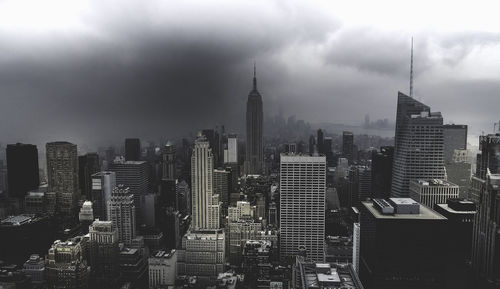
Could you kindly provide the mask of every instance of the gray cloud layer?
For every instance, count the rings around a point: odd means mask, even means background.
[[[257,60],[259,84],[264,100],[266,114],[273,114],[280,110],[314,122],[360,122],[366,112],[374,118],[394,118],[397,90],[407,91],[410,42],[407,34],[382,32],[375,28],[350,28],[315,6],[300,2],[275,2],[218,7],[181,5],[140,5],[130,1],[122,5],[91,2],[90,8],[79,17],[84,27],[80,29],[20,33],[0,28],[0,76],[0,137],[6,141],[43,142],[56,139],[67,139],[81,143],[97,143],[132,136],[148,139],[183,135],[187,131],[224,124],[234,131],[243,128],[246,97],[251,85],[252,62]],[[499,35],[480,33],[441,36],[417,34],[415,61],[417,93],[424,96],[433,109],[442,111],[448,119],[457,122],[473,122],[476,127],[491,122],[496,113],[488,101],[495,102],[498,86],[495,81],[478,79],[460,82],[443,79],[418,79],[440,65],[455,66],[476,47],[499,42]],[[431,57],[436,46],[445,56],[438,59]]]

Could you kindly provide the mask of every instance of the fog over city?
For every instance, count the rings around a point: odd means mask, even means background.
[[[398,90],[407,93],[409,88],[410,40],[414,36],[414,96],[443,114],[445,123],[464,123],[469,125],[469,133],[477,135],[491,130],[493,121],[498,121],[497,107],[493,105],[500,89],[500,27],[494,2],[478,1],[472,6],[453,1],[421,1],[410,3],[401,1],[360,2],[356,1],[106,1],[0,1],[0,134],[4,142],[18,141],[40,143],[60,139],[81,143],[103,143],[128,137],[155,138],[159,135],[173,136],[220,124],[243,134],[246,99],[252,84],[253,62],[257,63],[258,86],[263,96],[265,118],[276,114],[294,115],[311,123],[329,122],[361,125],[367,112],[373,120],[387,118],[394,122]]]

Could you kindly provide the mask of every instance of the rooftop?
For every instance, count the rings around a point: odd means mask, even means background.
[[[406,219],[411,220],[409,219],[432,220],[446,220],[446,218],[436,212],[425,206],[420,206],[420,210],[419,214],[393,214],[389,215],[380,213],[374,206],[373,202],[369,201],[363,201],[362,203],[365,208],[370,212],[371,212],[374,217],[378,219]],[[397,200],[398,198],[392,198]]]
[[[155,253],[153,257],[156,258],[163,258],[168,259],[172,257],[176,252],[175,248],[174,250],[173,248],[172,250],[168,252],[169,251],[164,251],[162,250]]]
[[[416,183],[421,186],[437,186],[448,187],[453,186],[458,187],[458,185],[443,179],[430,179],[428,180],[424,179],[420,179],[418,180],[414,180],[410,182]]]
[[[302,286],[298,288],[309,289],[338,289],[342,288],[357,289],[362,289],[363,287],[355,271],[353,270],[352,265],[348,265],[333,263],[317,263],[303,262],[300,262],[300,275]]]
[[[6,226],[19,226],[30,223],[33,221],[34,217],[30,215],[18,215],[16,216],[10,216],[4,219],[0,222],[1,225]]]

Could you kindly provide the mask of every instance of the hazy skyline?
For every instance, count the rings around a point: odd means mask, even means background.
[[[246,98],[252,86],[253,61],[257,61],[257,75],[263,99],[265,117],[282,112],[313,123],[325,122],[361,124],[367,112],[373,120],[380,118],[395,119],[397,91],[408,92],[409,81],[410,39],[415,38],[414,65],[415,69],[414,90],[415,98],[442,112],[446,123],[468,124],[470,133],[491,132],[494,121],[498,121],[497,102],[500,89],[500,43],[500,24],[495,13],[497,5],[492,1],[464,5],[455,1],[419,1],[411,4],[401,1],[239,1],[75,1],[16,1],[0,1],[0,134],[2,141],[46,142],[52,140],[67,140],[79,143],[92,143],[128,137],[151,139],[174,136],[220,124],[243,133]]]

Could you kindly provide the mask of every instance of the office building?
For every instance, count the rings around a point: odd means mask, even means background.
[[[446,203],[438,204],[434,204],[434,210],[448,219],[448,230],[447,234],[452,241],[447,245],[448,249],[448,265],[446,271],[448,283],[446,288],[462,289],[471,288],[471,281],[470,266],[472,242],[473,225],[474,217],[476,213],[476,206],[474,202],[464,199],[448,199]]]
[[[215,129],[204,129],[201,133],[206,139],[209,143],[213,158],[213,167],[216,168],[221,166],[222,164],[223,158],[221,150],[221,139],[219,134],[217,130]]]
[[[26,194],[26,195],[24,199],[24,208],[26,213],[29,214],[35,214],[39,215],[47,213],[47,199],[44,192],[38,191],[31,191]]]
[[[299,246],[305,247],[308,257],[312,260],[320,262],[324,261],[325,215],[326,173],[326,156],[292,155],[281,154],[280,165],[280,227],[281,231],[280,242],[280,257],[282,261],[293,261],[294,256],[297,254]]]
[[[138,218],[138,224],[142,224],[142,217],[141,213],[144,199],[144,197],[149,191],[148,185],[149,183],[149,167],[147,161],[126,161],[122,158],[117,158],[109,167],[109,171],[115,172],[116,176],[116,185],[122,185],[129,188],[131,194],[133,195],[136,209],[136,214]]]
[[[409,197],[409,180],[420,179],[444,179],[445,175],[444,169],[443,150],[443,119],[440,112],[431,112],[430,107],[416,100],[411,97],[399,92],[398,99],[396,121],[395,144],[391,196],[398,197]]]
[[[23,268],[22,271],[29,277],[33,285],[43,284],[45,281],[45,260],[38,255],[39,254],[34,254],[29,257],[29,259],[23,264]]]
[[[260,234],[260,232],[262,229],[262,225],[260,222],[256,222],[252,219],[248,219],[242,218],[235,222],[229,222],[228,226],[229,238],[229,260],[231,264],[237,266],[241,265],[242,257],[242,250],[248,240],[256,240]]]
[[[348,181],[349,183],[350,206],[360,206],[360,202],[372,198],[372,179],[371,167],[366,166],[357,165],[359,166],[352,166],[349,171]]]
[[[63,242],[58,240],[54,242],[48,252],[46,264],[45,268],[45,272],[48,288],[55,289],[61,288],[74,289],[84,289],[88,288],[88,274],[89,268],[87,265],[87,261],[84,259],[85,241],[82,237],[76,237]]]
[[[246,114],[246,147],[245,170],[245,174],[262,174],[264,168],[263,145],[263,106],[262,97],[257,88],[257,82],[255,70],[255,65],[254,67],[253,88],[248,96]]]
[[[246,201],[237,201],[235,206],[232,206],[228,208],[228,218],[229,222],[236,222],[240,219],[245,218],[254,218],[255,210],[255,208],[251,206],[250,202]]]
[[[140,161],[141,159],[141,146],[140,139],[136,138],[128,138],[126,139],[125,140],[125,160],[128,161]]]
[[[354,159],[354,137],[353,133],[348,131],[344,131],[342,135],[342,156],[348,160],[350,164],[353,163]]]
[[[392,171],[394,151],[394,147],[390,146],[384,146],[377,150],[372,152],[372,161],[371,165],[372,179],[372,190],[374,198],[388,198],[390,197],[392,178]]]
[[[111,221],[101,221],[97,219],[89,227],[89,243],[91,274],[91,283],[93,288],[112,288],[118,281],[119,275],[118,264],[119,248],[118,231]]]
[[[143,250],[138,247],[131,248],[129,247],[120,246],[120,251],[118,259],[119,268],[120,276],[120,283],[130,283],[131,288],[146,288],[148,281],[148,265]]]
[[[9,144],[6,149],[7,167],[7,173],[9,196],[18,199],[23,200],[27,192],[38,188],[39,184],[39,175],[38,152],[36,145],[16,143],[18,144]]]
[[[79,221],[88,225],[94,221],[93,207],[92,202],[88,201],[83,202],[83,203],[79,213]]]
[[[410,181],[410,197],[421,204],[428,206],[429,208],[433,208],[435,204],[439,204],[446,203],[448,199],[455,199],[459,197],[459,186],[445,180],[438,179],[434,179],[426,180],[420,179]]]
[[[448,124],[443,126],[443,136],[444,158],[444,163],[450,163],[453,161],[454,151],[457,150],[467,150],[467,131],[468,129],[467,125],[460,125]]]
[[[481,152],[478,159],[478,164],[475,175],[472,179],[472,195],[477,203],[477,212],[474,218],[473,227],[472,250],[472,256],[471,260],[473,271],[475,274],[478,288],[493,288],[500,283],[500,251],[496,246],[500,241],[500,233],[498,229],[498,217],[500,214],[500,209],[497,205],[500,194],[500,134],[479,136],[479,145]]]
[[[52,142],[46,144],[47,177],[49,186],[48,191],[55,192],[56,200],[56,211],[66,215],[69,215],[77,212],[77,203],[80,197],[80,194],[78,182],[78,168],[77,145],[67,142]]]
[[[117,229],[119,242],[123,242],[126,246],[130,246],[132,244],[132,240],[136,237],[136,212],[133,195],[130,192],[129,188],[122,185],[119,185],[113,189],[110,199],[108,203],[107,220],[112,221],[113,227]]]
[[[447,232],[447,219],[426,206],[422,206],[410,198],[392,198],[388,200],[378,199],[371,201],[362,202],[360,223],[361,233],[360,277],[364,285],[368,288],[397,288],[401,289],[408,288],[445,288],[446,280],[445,270],[448,259],[447,247],[450,241]]]
[[[148,260],[149,282],[149,289],[165,288],[169,286],[176,286],[175,282],[177,277],[177,253],[175,249],[169,252],[165,251],[159,251],[152,255]]]
[[[81,193],[87,200],[91,200],[92,182],[92,175],[100,171],[99,157],[97,153],[88,153],[78,157],[79,175],[79,185]]]
[[[192,226],[193,230],[206,229],[215,229],[219,228],[220,209],[219,196],[213,193],[213,167],[214,161],[211,149],[210,149],[208,140],[203,136],[201,136],[196,139],[191,159],[191,167],[192,171],[191,180],[192,191],[191,189],[192,203]]]
[[[227,142],[226,147],[224,150],[224,163],[227,164],[237,164],[238,162],[238,143],[237,136],[234,134],[229,134],[227,138]]]
[[[176,149],[174,144],[170,141],[168,141],[166,145],[163,147],[162,154],[162,180],[166,180],[175,181],[176,177]]]
[[[104,171],[93,174],[91,177],[92,184],[91,191],[91,198],[93,206],[93,210],[95,218],[102,220],[107,220],[107,205],[111,198],[112,191],[117,186],[116,180],[116,176],[115,172],[107,171]]]
[[[324,146],[324,134],[322,130],[320,129],[318,129],[317,132],[317,151],[319,154],[323,154],[325,153]]]
[[[214,193],[219,195],[219,199],[222,203],[222,215],[225,216],[227,215],[227,210],[229,203],[229,194],[231,182],[231,172],[221,169],[215,169],[213,173],[213,187]]]
[[[200,279],[205,280],[215,280],[219,274],[224,272],[225,258],[225,235],[223,230],[217,229],[215,230],[208,230],[192,231],[187,233],[183,236],[181,248],[178,252],[178,274],[196,276]]]

